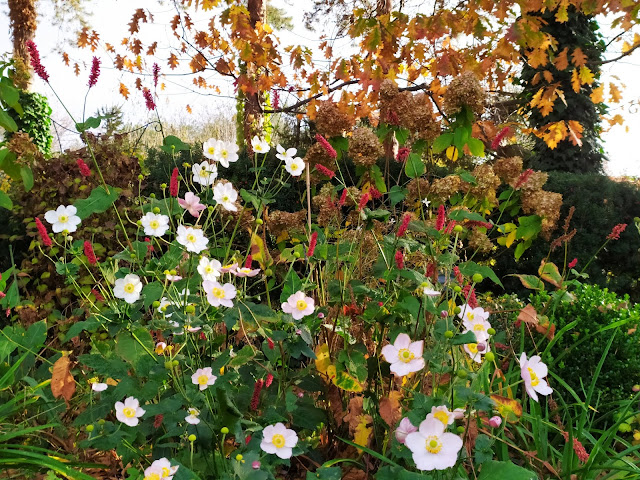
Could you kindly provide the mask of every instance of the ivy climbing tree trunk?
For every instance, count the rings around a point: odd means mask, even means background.
[[[7,0],[9,10],[10,26],[13,44],[13,57],[15,62],[17,75],[14,81],[17,87],[27,92],[31,85],[31,71],[29,55],[26,45],[26,42],[34,39],[37,26],[37,13],[36,8],[37,0]]]
[[[531,67],[531,61],[524,63],[518,82],[524,89],[521,97],[531,128],[540,129],[553,122],[564,122],[569,126],[571,121],[578,122],[583,128],[580,139],[575,137],[570,132],[566,139],[559,141],[553,149],[541,138],[536,137],[533,156],[528,160],[528,166],[535,169],[550,171],[554,170],[572,172],[600,172],[605,158],[600,141],[600,115],[606,112],[605,104],[593,102],[592,95],[598,84],[605,45],[598,31],[599,26],[593,17],[578,12],[571,6],[564,17],[555,10],[539,14],[543,24],[541,32],[552,36],[557,42],[554,56],[534,63],[536,68]],[[546,94],[550,109],[531,108],[530,103],[537,94],[544,102]],[[566,68],[573,63],[573,68]],[[544,88],[544,94],[539,92]]]

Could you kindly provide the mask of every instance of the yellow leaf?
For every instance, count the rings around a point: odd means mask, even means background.
[[[120,83],[119,92],[125,99],[128,99],[129,93],[129,91],[127,87],[122,83]]]
[[[581,66],[579,74],[579,77],[582,83],[590,85],[594,82],[594,78],[593,74],[589,68],[585,66]]]
[[[522,407],[518,400],[508,398],[503,396],[497,395],[491,395],[491,399],[495,402],[495,408],[506,421],[510,423],[517,423],[523,412]]]
[[[508,248],[510,248],[513,243],[516,239],[516,232],[515,230],[510,233],[509,234],[506,238],[505,246]]]
[[[547,70],[545,70],[544,72],[543,70],[543,75],[548,84],[553,82],[553,76],[551,72]]]
[[[268,253],[264,247],[264,243],[261,237],[255,233],[254,233],[251,240],[250,253],[254,261],[259,261],[260,267],[264,270],[269,267],[267,265],[272,263]]]
[[[565,47],[556,57],[554,61],[554,65],[557,69],[561,71],[566,69],[568,66],[568,47]]]
[[[354,438],[354,443],[367,448],[373,430],[371,425],[369,425],[369,421],[370,417],[365,414],[360,415],[360,420],[356,428]]]
[[[582,138],[583,127],[580,123],[574,120],[570,120],[566,123],[569,131],[570,137],[571,142],[576,146],[582,147],[581,136]]]
[[[572,77],[571,82],[573,90],[577,93],[580,91],[581,85],[577,69],[574,69],[572,73]]]
[[[446,149],[446,156],[449,160],[453,162],[457,161],[458,157],[458,150],[455,146],[451,146]]]
[[[591,101],[595,104],[602,103],[604,100],[604,85],[601,85],[593,90],[590,96]]]
[[[327,371],[336,371],[336,373],[332,379],[332,383],[343,390],[357,393],[363,391],[363,386],[351,375],[344,371],[337,372],[334,366],[332,364],[333,369],[329,368],[328,367]]]
[[[568,18],[568,13],[567,8],[564,4],[563,6],[559,7],[556,14],[555,18],[557,22],[562,23],[567,22],[569,17]]]
[[[190,105],[186,105],[186,109],[189,114],[193,113],[192,112],[192,107],[191,109]]]
[[[613,103],[620,103],[622,96],[620,89],[615,85],[615,84],[611,83],[609,84],[611,100],[609,100]]]
[[[328,345],[326,344],[322,344],[317,346],[315,351],[316,357],[315,361],[316,369],[322,374],[327,374],[327,369],[331,366],[331,362]]]

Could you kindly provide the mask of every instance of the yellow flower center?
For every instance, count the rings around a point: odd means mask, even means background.
[[[129,283],[124,286],[124,291],[129,294],[134,293],[135,291],[135,286],[133,283]]]
[[[209,274],[213,272],[214,269],[210,266],[206,266],[208,267],[205,267],[205,273]]]
[[[230,196],[226,195],[222,197],[223,202],[227,202],[229,201],[229,197]]]
[[[208,149],[208,153],[211,154],[213,154],[215,152],[215,148],[213,147],[209,147]]]
[[[229,264],[222,267],[225,269],[229,269],[231,268],[233,264]]]
[[[197,242],[196,241],[196,236],[193,234],[188,234],[186,238],[188,242],[193,243]]]
[[[472,321],[473,320],[474,320],[475,315],[472,313],[467,313],[467,318]]]
[[[292,163],[290,167],[292,171],[293,169],[294,171],[298,169],[298,165],[296,163],[293,163],[293,165]]]
[[[414,359],[415,357],[414,353],[409,350],[409,349],[405,348],[399,350],[398,357],[399,360],[404,363],[408,363]]]
[[[209,377],[206,375],[200,375],[197,380],[199,385],[207,385],[209,380]]]
[[[431,436],[426,439],[426,443],[425,447],[426,449],[429,453],[436,454],[440,452],[442,448],[442,442],[435,436]]]
[[[477,324],[475,324],[473,328],[474,331],[485,331],[485,328],[483,324],[481,323]]]
[[[163,345],[158,345],[157,347],[156,345],[155,351],[157,355],[162,355],[166,347],[162,346]]]
[[[281,448],[285,446],[285,439],[283,435],[279,434],[275,434],[272,438],[272,444],[277,448]]]
[[[58,219],[59,222],[62,223],[66,223],[68,220],[69,219],[67,215],[60,215]]]
[[[162,470],[162,478],[164,478],[170,476],[171,472],[169,468],[165,467],[163,467]]]
[[[98,377],[93,377],[89,379],[89,383],[91,384],[98,383],[99,380]]]
[[[189,414],[193,416],[197,416],[199,415],[199,411],[197,409],[191,408],[189,410]]]
[[[209,171],[203,168],[203,169],[200,170],[200,176],[203,177],[208,177],[210,173]]]
[[[225,294],[224,290],[219,288],[215,287],[212,291],[213,296],[220,299],[221,298],[225,298]]]
[[[539,385],[540,381],[537,375],[534,370],[529,367],[528,366],[528,371],[530,375],[531,379],[531,385],[534,387],[538,385]]]
[[[158,229],[159,227],[159,222],[156,220],[152,220],[149,225],[153,229]]]
[[[296,308],[301,311],[305,310],[307,308],[307,304],[305,300],[298,300],[296,303]]]
[[[225,158],[228,156],[228,152],[225,150],[224,149],[221,153],[221,155],[224,159]]]
[[[151,473],[151,474],[144,477],[144,480],[161,480],[161,477],[156,473]]]
[[[128,418],[132,418],[135,417],[136,411],[135,409],[129,407],[125,407],[123,410],[123,415]]]
[[[471,344],[467,344],[469,351],[474,354],[478,353],[477,343],[469,343]]]
[[[448,422],[449,418],[446,412],[440,410],[435,412],[434,415],[435,418],[443,423],[443,424],[448,425]]]

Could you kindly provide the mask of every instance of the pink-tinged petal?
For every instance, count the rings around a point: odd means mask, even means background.
[[[413,353],[416,357],[422,357],[424,341],[420,340],[421,341],[412,342],[409,346],[409,351]]]
[[[146,412],[147,411],[141,408],[139,406],[136,410],[136,416],[139,417],[143,416]]]
[[[293,309],[289,303],[282,303],[281,308],[285,313],[292,314],[293,310]]]
[[[420,358],[416,358],[407,363],[410,369],[410,373],[417,372],[425,368],[425,362],[424,360],[421,356]]]
[[[298,438],[297,434],[293,431],[289,429],[287,429],[285,433],[283,435],[285,438],[285,447],[287,447],[292,448],[296,446],[298,442]]]
[[[545,380],[540,380],[540,382],[535,388],[534,386],[535,390],[536,391],[542,395],[548,395],[552,393],[553,393],[553,389],[549,386]]]
[[[398,376],[405,376],[412,372],[411,368],[408,363],[401,362],[399,361],[395,361],[397,362],[391,364],[390,369],[391,372]]]
[[[424,451],[425,445],[426,437],[419,432],[412,432],[406,436],[404,444],[412,451]]]
[[[445,430],[445,425],[440,421],[434,418],[429,418],[421,422],[419,429],[420,434],[425,437],[434,436],[440,436]]]
[[[538,397],[533,387],[528,384],[525,383],[525,388],[527,393],[534,401],[539,402]]]
[[[548,369],[547,365],[541,362],[537,362],[537,363],[532,365],[531,362],[529,366],[533,370],[540,379],[546,377],[548,374]]]
[[[129,418],[126,418],[123,423],[131,427],[134,427],[138,425],[139,421],[137,417],[133,417]]]
[[[270,425],[263,429],[263,437],[268,439],[268,441],[271,441],[272,436],[276,434],[276,431],[274,430],[274,426]]]
[[[527,357],[525,352],[522,352],[519,361],[521,368],[524,368],[527,362]]]
[[[271,454],[275,454],[276,453],[278,449],[271,443],[263,440],[260,445],[260,448],[267,453]]]
[[[390,363],[397,362],[399,353],[398,349],[393,345],[392,344],[388,344],[381,349],[381,353],[386,361]]]
[[[283,459],[287,459],[291,458],[292,454],[292,448],[286,446],[281,448],[277,449],[276,454],[279,458]]]
[[[459,452],[463,445],[463,441],[459,436],[448,432],[444,432],[440,437],[441,442],[442,440],[443,446],[441,452],[451,453],[455,455]]]
[[[127,397],[124,402],[124,406],[130,408],[135,409],[139,407],[139,403],[138,400],[133,397]]]
[[[411,343],[411,339],[410,338],[407,334],[403,333],[402,333],[397,336],[395,340],[394,345],[398,350],[403,349],[408,349]]]

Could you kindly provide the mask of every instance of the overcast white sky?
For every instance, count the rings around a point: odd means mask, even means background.
[[[128,35],[128,25],[135,8],[150,9],[155,18],[154,24],[142,24],[142,41],[146,45],[145,39],[158,40],[157,61],[164,74],[173,74],[166,62],[169,52],[161,46],[167,44],[172,35],[168,24],[174,12],[170,2],[153,0],[102,0],[92,2],[89,7],[91,24],[101,35],[101,41],[117,45]],[[50,6],[48,0],[40,0],[42,12],[36,38],[43,61],[51,77],[51,83],[74,116],[81,118],[86,90],[87,74],[84,70],[77,78],[71,68],[65,66],[58,51],[63,48],[75,60],[90,61],[91,53],[87,50],[79,51],[67,43],[76,38],[72,32],[52,25]],[[221,97],[201,95],[191,83],[191,77],[166,76],[162,80],[168,88],[159,94],[158,108],[162,117],[171,120],[184,119],[189,116],[186,112],[186,104],[194,110],[189,121],[193,122],[222,113],[235,111],[233,100],[225,97],[235,95],[230,80],[209,76],[221,89]],[[113,69],[110,55],[101,48],[94,53],[103,60],[102,74],[98,83],[88,95],[86,110],[88,116],[99,108],[112,105],[121,105],[127,119],[133,122],[142,122],[148,115],[141,94],[133,85],[134,75]],[[604,135],[605,147],[610,160],[606,171],[612,175],[640,176],[640,151],[637,140],[640,136],[640,110],[637,106],[629,111],[628,107],[612,106],[610,114],[621,113],[626,121],[625,127],[617,126]],[[627,86],[624,92],[624,103],[640,100],[640,53],[636,53],[623,61],[606,65],[603,74],[603,81],[617,78]],[[273,0],[270,4],[284,8],[293,18],[294,30],[278,32],[282,45],[299,44],[314,48],[319,44],[318,33],[308,31],[302,26],[303,2],[298,0]],[[0,1],[0,53],[11,51],[9,34],[6,1]],[[46,85],[38,79],[35,83],[35,90],[49,97],[54,111],[54,119],[68,125],[67,116]],[[131,95],[126,103],[117,91],[120,81],[129,87]],[[349,46],[349,40],[345,38],[335,41],[334,53]],[[317,64],[329,66],[322,56],[314,55]],[[603,33],[607,35],[606,21],[602,23]],[[208,22],[203,16],[196,24]],[[152,86],[150,77],[145,86]],[[330,36],[333,32],[322,32]],[[620,49],[619,43],[614,49]]]

